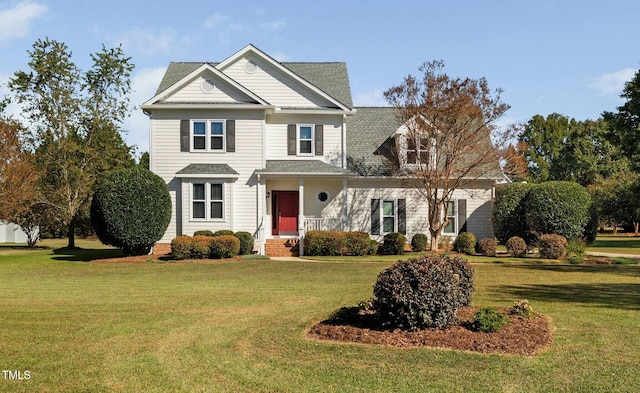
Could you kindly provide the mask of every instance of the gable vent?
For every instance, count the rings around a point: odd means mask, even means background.
[[[255,73],[258,67],[256,63],[254,61],[250,60],[249,60],[245,63],[244,67],[245,71],[250,74],[251,74]]]
[[[207,79],[208,80],[203,80],[200,86],[202,92],[207,93],[211,93],[214,89],[215,85],[213,80]]]

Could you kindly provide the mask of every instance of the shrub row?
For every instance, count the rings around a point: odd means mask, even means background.
[[[374,254],[377,252],[378,244],[375,240],[371,240],[369,236],[366,232],[360,232],[356,231],[352,232],[315,230],[306,232],[303,243],[305,255],[332,256],[338,256],[351,255],[360,256],[370,254]]]
[[[457,323],[456,311],[460,307],[470,305],[473,288],[473,270],[470,264],[462,258],[442,255],[420,257],[398,262],[379,274],[373,292],[372,308],[376,311],[384,326],[406,330],[415,330],[420,328],[433,327],[441,328]]]
[[[194,233],[194,237],[197,236],[205,236],[214,237],[224,235],[229,235],[234,236],[240,240],[240,246],[239,255],[246,255],[252,253],[254,244],[254,238],[249,232],[243,231],[234,232],[230,230],[219,230],[215,232],[208,230],[199,230]]]
[[[530,184],[516,183],[508,185],[497,190],[493,214],[494,232],[497,238],[502,244],[506,244],[507,240],[514,236],[522,237],[529,244],[534,240],[529,237],[534,233],[549,234],[557,234],[572,240],[584,235],[588,240],[594,240],[594,232],[591,227],[592,223],[591,197],[585,188],[574,182],[552,181],[538,184]]]
[[[226,233],[231,232],[231,234],[226,234],[212,233],[205,231],[199,231],[192,237],[183,234],[173,239],[171,243],[171,249],[172,257],[177,260],[188,259],[197,259],[212,258],[216,259],[223,258],[229,258],[241,254],[247,254],[251,252],[253,248],[253,237],[247,232],[240,232],[234,233],[231,231],[221,233]]]

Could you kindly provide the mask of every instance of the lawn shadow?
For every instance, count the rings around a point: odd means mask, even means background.
[[[517,286],[505,285],[494,287],[493,292],[500,295],[508,295],[513,298],[537,301],[589,304],[606,308],[615,308],[625,310],[640,310],[640,284],[626,283],[608,283],[586,284],[577,283],[573,284],[560,284],[528,285]]]
[[[62,261],[81,262],[89,262],[98,259],[116,258],[124,256],[124,252],[119,249],[94,249],[72,248],[63,247],[63,248],[54,249],[53,252],[56,256],[51,259]]]

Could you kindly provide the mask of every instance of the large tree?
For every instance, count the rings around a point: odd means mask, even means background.
[[[500,173],[498,152],[505,147],[512,134],[511,129],[502,129],[495,124],[510,107],[501,101],[501,89],[491,91],[486,79],[458,78],[451,77],[444,72],[444,64],[441,60],[425,63],[419,70],[423,73],[420,78],[409,76],[399,85],[391,88],[384,93],[387,101],[396,108],[400,120],[404,125],[404,138],[397,149],[397,159],[392,161],[408,183],[428,200],[428,215],[431,249],[437,251],[440,235],[447,222],[443,211],[451,200],[454,191],[491,173]]]
[[[623,106],[618,107],[618,112],[604,112],[603,117],[609,122],[610,130],[609,137],[612,143],[619,147],[632,164],[635,171],[640,173],[640,70],[638,70],[631,81],[626,83],[620,97],[626,100]]]
[[[35,41],[30,53],[29,72],[17,71],[8,83],[15,98],[22,108],[27,127],[26,138],[35,154],[35,166],[40,176],[38,188],[41,201],[52,218],[68,228],[69,247],[74,247],[74,225],[79,216],[88,210],[92,187],[98,175],[107,170],[133,165],[130,147],[126,146],[121,136],[123,119],[129,114],[130,76],[133,66],[120,47],[109,49],[103,46],[101,51],[90,56],[93,62],[91,70],[84,72],[71,60],[71,53],[65,44],[48,39]]]
[[[527,123],[519,136],[519,141],[527,146],[525,153],[525,157],[528,163],[528,170],[532,180],[540,182],[549,180],[553,180],[551,173],[551,169],[552,163],[560,157],[560,153],[565,142],[569,134],[570,124],[570,119],[565,116],[555,113],[549,115],[545,118],[540,115],[534,115]]]

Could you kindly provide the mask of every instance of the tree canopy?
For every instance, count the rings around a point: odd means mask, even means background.
[[[384,92],[386,100],[397,109],[397,114],[403,126],[403,135],[398,139],[396,157],[392,162],[398,172],[402,173],[409,183],[428,200],[428,218],[432,250],[437,250],[441,231],[447,223],[442,211],[451,199],[454,190],[491,173],[500,173],[498,151],[504,147],[512,134],[511,129],[501,129],[496,123],[510,107],[501,101],[501,89],[491,90],[485,78],[476,79],[451,77],[444,72],[444,62],[432,61],[421,66],[422,77],[407,76],[401,84]]]
[[[71,60],[72,55],[65,43],[47,39],[38,39],[29,53],[29,71],[16,71],[8,84],[15,100],[21,105],[26,126],[24,137],[35,158],[35,169],[40,175],[36,191],[40,204],[46,207],[49,218],[69,227],[69,248],[74,246],[74,222],[82,213],[87,214],[93,185],[98,175],[110,169],[134,165],[130,147],[126,146],[121,136],[123,119],[129,114],[130,76],[134,66],[120,47],[109,49],[103,45],[101,51],[90,56],[94,65],[85,73]]]

